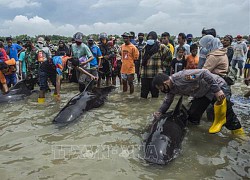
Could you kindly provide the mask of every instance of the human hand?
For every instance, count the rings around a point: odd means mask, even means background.
[[[80,65],[85,65],[89,62],[85,61],[80,63],[82,64]]]
[[[215,93],[215,94],[217,101],[221,102],[221,101],[226,97],[222,90],[219,91]]]
[[[91,79],[94,80],[98,80],[98,77],[94,76],[91,76]]]
[[[160,112],[154,112],[153,115],[155,119],[159,119],[161,117],[162,113]]]

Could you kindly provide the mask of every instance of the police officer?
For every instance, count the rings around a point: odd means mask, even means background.
[[[217,75],[211,73],[207,70],[196,69],[188,70],[181,71],[170,76],[163,74],[159,74],[154,78],[153,82],[153,86],[165,93],[166,95],[162,105],[161,106],[158,111],[154,113],[155,117],[158,118],[169,109],[170,106],[174,99],[174,95],[183,95],[195,97],[189,110],[189,116],[188,121],[194,124],[199,124],[202,115],[210,103],[214,103],[214,97],[217,101],[214,107],[215,113],[215,117],[213,125],[210,127],[209,132],[212,133],[216,133],[220,131],[223,125],[225,125],[227,129],[232,130],[232,134],[244,134],[244,132],[239,121],[232,108],[233,103],[230,100],[231,91],[229,87],[226,83],[224,79]]]

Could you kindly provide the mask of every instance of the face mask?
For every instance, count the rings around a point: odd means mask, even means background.
[[[168,85],[164,84],[163,88],[164,86],[164,89],[160,91],[165,94],[170,92],[170,89]],[[167,89],[166,87],[167,85]]]
[[[76,43],[79,47],[82,43],[80,42],[76,42]]]
[[[147,45],[153,45],[155,42],[156,41],[152,39],[148,39],[150,40],[147,40]]]
[[[39,43],[38,42],[38,47],[41,49],[43,46],[43,44]]]
[[[177,55],[178,58],[182,58],[183,56],[183,54],[177,54]]]
[[[90,41],[87,43],[91,46],[95,43],[92,41]]]
[[[143,40],[143,38],[138,38],[139,42],[142,42]]]

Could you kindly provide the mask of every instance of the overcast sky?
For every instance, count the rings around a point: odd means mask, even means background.
[[[125,31],[144,32],[155,31],[159,34],[166,31],[172,35],[176,35],[180,32],[191,33],[195,36],[201,36],[201,31],[203,27],[208,28],[212,27],[216,29],[217,33],[221,36],[228,34],[235,36],[238,34],[245,35],[250,35],[250,0],[157,0],[0,0],[0,36],[14,36],[24,34],[31,36],[42,34],[50,35],[54,34],[70,36],[79,31],[86,35],[96,33],[105,32],[109,34],[116,34],[120,35]]]

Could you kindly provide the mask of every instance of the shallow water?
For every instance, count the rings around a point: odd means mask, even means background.
[[[172,162],[166,166],[150,165],[143,160],[143,154],[141,150],[145,136],[145,132],[152,119],[152,113],[157,110],[163,100],[163,95],[157,99],[151,99],[145,100],[139,98],[139,86],[133,95],[125,94],[118,88],[108,96],[108,100],[105,105],[97,109],[89,111],[76,122],[65,127],[59,127],[51,123],[54,117],[67,102],[72,97],[77,93],[77,86],[74,84],[63,84],[62,99],[61,103],[56,103],[48,93],[46,103],[42,105],[36,104],[37,94],[33,95],[26,100],[12,104],[0,105],[1,110],[0,113],[0,179],[65,179],[69,180],[74,179],[190,179],[250,179],[250,144],[249,140],[245,140],[232,136],[228,130],[224,128],[220,133],[213,135],[209,134],[208,130],[211,124],[204,116],[200,126],[188,127],[187,133],[184,140],[181,154]],[[244,114],[243,111],[237,111],[238,105],[235,110],[236,110],[248,137],[250,130],[250,120],[249,115]],[[246,87],[238,82],[233,88],[235,94],[242,95],[246,91]],[[240,101],[235,98],[235,102]]]

